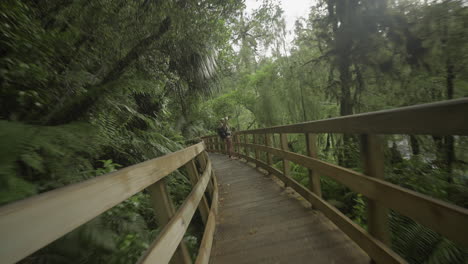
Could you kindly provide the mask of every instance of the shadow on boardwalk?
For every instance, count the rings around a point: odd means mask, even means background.
[[[328,219],[319,212],[311,209],[309,205],[289,188],[281,187],[273,177],[266,176],[245,162],[229,160],[226,155],[214,154],[209,154],[220,186],[219,214],[214,241],[211,262],[224,264],[235,263],[327,263],[369,263],[369,258],[363,251]]]

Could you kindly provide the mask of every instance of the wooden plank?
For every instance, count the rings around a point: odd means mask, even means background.
[[[287,134],[280,134],[280,142],[281,148],[283,151],[287,151],[288,149],[288,141]],[[283,158],[283,173],[286,177],[290,177],[290,164],[289,160]]]
[[[450,204],[387,182],[379,179],[369,177],[363,174],[344,168],[322,161],[298,154],[264,146],[249,144],[253,148],[259,148],[260,150],[269,152],[276,156],[290,160],[305,167],[317,170],[317,172],[332,178],[345,185],[351,189],[379,202],[389,208],[393,209],[438,232],[448,238],[460,243],[468,248],[468,224],[468,210],[458,206]]]
[[[214,186],[212,202],[212,208],[214,204],[214,212],[216,216],[218,213],[218,200],[219,192],[217,178],[213,169],[211,171],[211,178],[213,181]]]
[[[272,139],[271,141],[272,134],[265,134],[265,145],[269,147],[272,147]],[[269,165],[273,165],[273,163],[272,154],[268,152],[267,153],[267,164]]]
[[[242,143],[241,142],[240,140],[241,136],[237,134],[235,135],[236,143],[236,156],[239,157],[239,153],[241,153],[242,149],[241,145],[238,143]]]
[[[328,218],[366,252],[368,253],[371,258],[376,260],[380,263],[405,263],[407,262],[380,241],[374,238],[358,225],[356,224],[337,209],[329,204],[324,200],[313,193],[291,178],[286,176],[278,170],[269,166],[265,162],[257,161],[261,167],[276,176],[293,189],[308,201],[316,208],[322,212]],[[254,159],[248,158],[254,162]]]
[[[211,172],[211,162],[208,161],[207,168],[197,184],[171,220],[161,232],[155,241],[140,259],[137,263],[168,263],[176,250],[178,245],[182,239],[197,208],[202,198],[210,178]]]
[[[253,135],[254,139],[254,144],[258,144],[260,143],[259,140],[259,135],[257,134],[255,134]],[[258,149],[255,149],[255,159],[257,160],[261,159],[258,157],[260,157],[260,153]]]
[[[384,180],[384,156],[381,137],[376,135],[361,135],[361,148],[364,171],[364,174],[378,179]],[[387,245],[390,245],[390,241],[388,221],[388,209],[383,206],[378,202],[368,198],[367,202],[368,224],[368,229],[369,233]]]
[[[286,190],[277,185],[277,181],[263,175],[262,173],[239,161],[226,162],[227,158],[221,155],[211,155],[213,166],[220,175],[219,180],[221,184],[220,198],[223,204],[219,208],[219,216],[211,260],[212,264],[265,263],[339,263],[354,264],[369,263],[369,256],[320,212],[307,208],[304,201],[290,189]]]
[[[249,156],[249,147],[248,149],[247,145],[244,145],[244,151],[246,156]],[[249,143],[248,140],[248,134],[244,134],[244,143],[247,144]]]
[[[206,150],[209,151],[211,150],[211,145],[210,138],[208,137],[202,137],[202,138],[205,142]]]
[[[213,137],[209,137],[211,138],[207,138],[209,146],[208,144],[208,147],[209,151],[212,151],[214,149],[213,142]]]
[[[151,202],[156,213],[155,216],[157,220],[159,226],[164,227],[171,219],[175,213],[175,209],[172,201],[166,187],[165,178],[149,186],[147,189],[149,191]],[[187,264],[192,263],[190,255],[187,247],[183,241],[181,241],[172,259],[175,264]]]
[[[314,171],[315,170],[309,168],[308,172],[309,180],[309,189],[319,197],[322,197],[320,181],[320,175]],[[307,155],[313,158],[317,158],[317,153],[316,138],[315,134],[307,133],[305,135],[306,143]]]
[[[237,135],[233,133],[231,137],[232,141],[232,145],[233,151],[232,155],[235,156],[236,156],[238,144],[237,146],[237,138],[236,140]]]
[[[198,171],[195,164],[194,160],[190,160],[185,166],[186,169],[193,188],[198,183],[199,177]],[[209,208],[207,200],[205,196],[203,195],[202,199],[200,202],[198,207],[203,223],[206,224],[208,220],[209,210]]]
[[[309,122],[244,131],[236,132],[240,134],[248,133],[250,134],[261,133],[347,133],[370,134],[418,134],[441,135],[468,135],[468,124],[466,114],[468,111],[468,98],[458,99],[398,108],[390,110],[386,110],[329,119]]]
[[[202,239],[197,258],[195,262],[197,264],[208,264],[209,262],[213,240],[214,233],[216,224],[215,215],[213,211],[211,211],[208,218],[208,222],[206,223],[205,228],[204,234]]]
[[[203,144],[199,143],[191,147],[108,174],[42,194],[4,206],[0,208],[0,257],[5,264],[14,263],[18,261],[76,228],[123,201],[169,174],[203,151]],[[34,225],[31,224],[31,219],[34,219]]]
[[[208,159],[208,155],[206,151],[204,151],[198,155],[197,158],[201,165],[202,169],[201,174],[206,169],[206,165],[209,158]],[[211,181],[210,182],[207,188],[208,192],[206,193],[211,199],[211,195],[213,191],[213,185]]]
[[[195,263],[198,264],[208,264],[210,258],[213,241],[216,224],[216,219],[218,204],[218,189],[216,184],[213,193],[213,199],[211,205],[208,221],[205,226],[205,230],[203,236]],[[216,178],[214,174],[211,176],[215,183],[216,182]]]

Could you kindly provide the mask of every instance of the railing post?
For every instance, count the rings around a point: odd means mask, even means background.
[[[185,166],[189,178],[193,187],[197,184],[200,177],[194,161],[195,160],[190,160]],[[198,206],[201,217],[204,224],[207,222],[209,213],[209,206],[206,198],[204,194]],[[205,167],[207,166],[201,166],[204,167],[203,170],[207,168]]]
[[[239,137],[241,137],[237,134],[236,133],[234,138],[235,142],[235,155],[239,158],[240,158],[241,146],[239,144],[240,142]]]
[[[259,134],[255,134],[253,135],[254,139],[254,144],[258,144],[260,143]],[[259,162],[259,151],[256,147],[255,150],[255,158],[257,162],[258,160]],[[256,162],[255,165],[257,167],[259,167],[258,163]]]
[[[207,162],[209,158],[208,155],[209,154],[205,151],[201,152],[197,158],[197,159],[200,164],[203,173],[206,170]],[[213,189],[214,182],[213,184],[213,179],[211,178],[209,183],[207,187],[209,197],[212,198]]]
[[[224,153],[226,156],[229,152],[227,144],[227,138],[225,139],[223,139],[223,143],[224,147],[223,150],[224,148]]]
[[[367,176],[380,179],[384,179],[384,156],[381,136],[373,135],[361,135],[361,145],[364,173]],[[368,229],[369,233],[387,245],[390,245],[390,240],[388,230],[388,209],[382,206],[374,200],[368,199],[367,207],[368,211]]]
[[[249,157],[249,148],[246,146],[244,146],[245,155],[248,157]],[[247,144],[248,144],[248,134],[244,134],[244,143]]]
[[[272,147],[272,142],[271,140],[272,134],[270,134],[266,133],[265,136],[265,145],[268,147]],[[267,152],[267,164],[270,166],[272,166],[273,162],[272,158],[272,154],[269,152]]]
[[[156,219],[159,225],[163,227],[170,221],[172,217],[175,213],[175,209],[166,187],[165,180],[164,178],[149,186],[147,189],[150,195],[151,200],[155,213]],[[172,258],[172,262],[179,264],[185,264],[192,263],[190,255],[188,249],[182,240]]]
[[[317,174],[314,170],[310,169],[308,170],[309,178],[309,189],[318,196],[321,197],[322,195],[321,190],[320,179],[320,175]],[[306,133],[305,136],[306,137],[307,155],[313,158],[317,158],[317,156],[316,135],[311,133]]]
[[[280,139],[281,149],[285,151],[288,151],[288,143],[287,134],[280,134]],[[283,160],[283,173],[285,177],[290,177],[290,163],[288,160],[284,159]],[[285,182],[285,187],[287,187],[287,185]]]

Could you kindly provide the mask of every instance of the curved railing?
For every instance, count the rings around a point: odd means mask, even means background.
[[[48,192],[4,206],[0,208],[0,259],[3,264],[15,263],[85,223],[146,188],[150,194],[152,203],[157,215],[158,223],[164,227],[154,242],[137,263],[168,263],[173,256],[176,263],[191,263],[190,257],[185,246],[181,241],[195,212],[198,208],[205,225],[205,231],[196,263],[208,263],[213,237],[218,199],[218,193],[216,179],[206,152],[204,143],[200,143],[179,151],[76,184]],[[175,211],[165,185],[165,177],[182,166],[186,168],[193,187],[191,192],[177,211]],[[207,189],[210,197],[203,195]],[[211,208],[207,203],[211,197]]]
[[[468,135],[468,99],[454,100],[362,114],[317,121],[236,132],[233,137],[235,154],[255,164],[276,176],[302,196],[332,221],[363,249],[373,259],[379,263],[406,263],[401,257],[389,248],[388,207],[436,231],[449,239],[468,247],[468,210],[463,208],[401,187],[384,180],[384,161],[381,134]],[[335,133],[360,134],[364,173],[359,173],[352,170],[322,161],[317,158],[316,137],[317,133]],[[320,175],[325,175],[345,185],[354,191],[363,194],[368,200],[368,232],[362,228],[334,207],[321,198]],[[288,134],[305,134],[308,156],[288,151]],[[309,169],[309,190],[290,177],[290,161]],[[224,143],[216,136],[203,137],[209,151],[225,153]],[[283,160],[283,172],[272,167],[272,155]],[[272,147],[272,138],[273,134],[279,134],[280,148]],[[261,152],[268,154],[263,161],[260,157]]]

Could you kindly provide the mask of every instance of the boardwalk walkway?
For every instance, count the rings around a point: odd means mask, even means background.
[[[291,191],[280,186],[270,177],[264,175],[244,162],[229,160],[226,155],[210,154],[214,169],[220,185],[219,214],[214,241],[211,263],[220,263],[225,264],[234,263],[238,264],[247,263],[289,263],[369,263],[369,259],[365,253],[341,231],[319,212],[306,207],[306,204]]]

